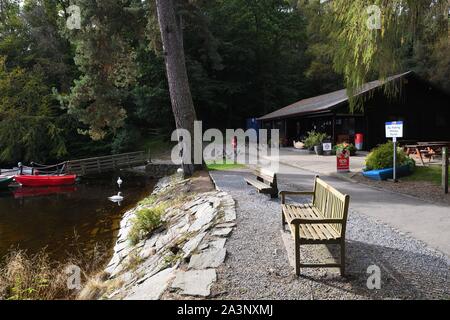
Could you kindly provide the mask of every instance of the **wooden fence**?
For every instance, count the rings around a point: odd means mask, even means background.
[[[113,171],[117,169],[128,168],[147,164],[149,159],[147,155],[142,151],[137,151],[139,152],[134,152],[119,154],[97,157],[83,159],[73,160],[68,161],[66,165],[65,171],[68,173],[76,174],[79,176],[90,174],[107,172],[109,171]]]

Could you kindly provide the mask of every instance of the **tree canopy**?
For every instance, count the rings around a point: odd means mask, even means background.
[[[243,127],[246,118],[259,116],[301,99],[347,87],[351,90],[368,81],[411,70],[450,92],[448,2],[441,0],[357,0],[353,1],[339,0],[328,1],[310,0],[173,0],[182,33],[182,42],[190,88],[197,117],[204,121],[204,127],[231,128]],[[74,0],[0,0],[0,161],[4,163],[19,161],[52,161],[65,158],[138,149],[148,136],[149,129],[157,128],[166,135],[175,127],[154,0]],[[67,29],[68,7],[72,4],[80,6],[81,29]],[[371,15],[367,10],[368,5],[377,5],[381,12],[380,30],[367,28],[367,21]]]

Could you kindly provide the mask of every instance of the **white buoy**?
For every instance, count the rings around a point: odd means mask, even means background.
[[[119,176],[117,182],[119,188],[120,188],[122,183],[124,182],[122,180]]]
[[[183,172],[184,172],[182,168],[178,168],[177,171],[178,174],[183,174]]]

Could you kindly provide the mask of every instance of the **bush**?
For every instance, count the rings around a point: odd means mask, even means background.
[[[376,170],[380,169],[391,168],[393,164],[393,143],[390,141],[377,147],[373,149],[366,159],[366,166],[367,170]],[[396,162],[397,166],[410,165],[412,171],[415,166],[414,160],[409,158],[406,154],[401,148],[397,148],[397,160]]]
[[[317,132],[313,130],[313,131],[308,132],[307,135],[306,139],[303,141],[305,146],[305,148],[311,149],[312,148],[315,146],[320,145],[326,137],[327,135],[324,133]]]
[[[161,204],[155,207],[142,209],[137,212],[135,217],[132,222],[133,224],[129,234],[129,239],[132,244],[136,244],[141,240],[149,233],[162,225],[162,217],[166,208]]]

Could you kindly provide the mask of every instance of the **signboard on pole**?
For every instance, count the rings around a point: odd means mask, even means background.
[[[394,121],[390,122],[386,122],[385,124],[386,134],[386,138],[399,138],[403,137],[403,121]]]
[[[393,140],[393,182],[397,182],[396,168],[397,156],[397,138],[399,138],[403,137],[403,121],[393,121],[391,122],[387,122],[385,123],[386,135],[387,138],[392,138]]]

